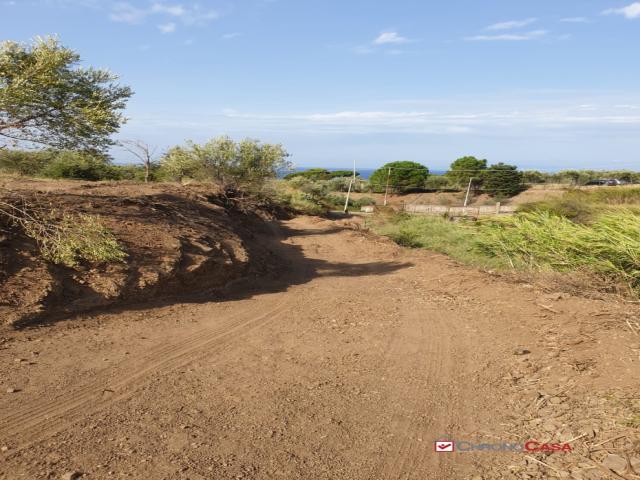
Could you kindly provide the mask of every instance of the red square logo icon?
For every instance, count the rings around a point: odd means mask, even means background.
[[[455,451],[454,446],[454,442],[452,441],[435,441],[434,448],[436,452],[453,452]]]

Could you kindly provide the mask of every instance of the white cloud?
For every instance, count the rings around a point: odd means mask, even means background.
[[[411,42],[408,38],[400,36],[397,32],[382,32],[372,43],[376,45],[393,44],[401,44]]]
[[[559,22],[568,23],[591,23],[591,22],[588,18],[584,17],[570,17],[566,18],[562,18]]]
[[[615,8],[606,10],[602,13],[606,15],[615,14],[622,15],[628,19],[633,19],[640,18],[640,2],[636,2],[624,7],[615,9]]]
[[[494,24],[487,27],[486,26],[486,30],[492,30],[490,31],[501,30],[507,30],[521,28],[531,24],[538,20],[535,18],[527,18],[529,19],[507,21]]]
[[[142,22],[147,15],[147,11],[143,10],[125,2],[120,2],[115,4],[109,17],[113,21],[131,24],[137,24]]]
[[[151,7],[151,11],[154,13],[165,13],[172,16],[176,17],[180,17],[185,15],[186,11],[184,6],[180,5],[167,5],[159,3],[154,3]]]
[[[222,35],[222,37],[224,40],[228,40],[236,38],[242,35],[241,33],[237,32],[233,32],[231,33],[227,33]]]
[[[518,34],[509,34],[487,35],[481,35],[466,37],[465,40],[472,41],[528,41],[532,40],[539,39],[547,35],[548,32],[545,30],[533,30],[535,31],[526,32]]]
[[[169,23],[161,24],[157,26],[161,33],[166,34],[172,33],[176,31],[176,24],[173,22],[167,22]]]
[[[597,108],[591,105],[573,105],[565,103],[561,104],[541,106],[531,106],[505,105],[501,108],[490,110],[470,110],[468,106],[455,108],[439,108],[435,111],[385,111],[381,110],[363,111],[351,110],[326,113],[294,113],[290,114],[244,113],[229,109],[224,110],[221,116],[225,119],[221,123],[242,128],[259,125],[261,129],[316,132],[365,133],[387,132],[408,133],[457,134],[509,128],[518,129],[538,128],[551,129],[612,125],[633,126],[640,125],[640,117],[633,108],[628,109],[628,113],[624,115],[620,108]]]
[[[157,2],[152,4],[147,8],[140,8],[128,2],[119,2],[113,5],[109,18],[114,21],[131,24],[140,24],[149,17],[153,16],[158,17],[163,17],[168,21],[158,27],[164,33],[168,33],[175,30],[176,26],[171,30],[170,24],[174,24],[178,21],[185,26],[204,25],[220,17],[217,11],[210,9],[203,9],[199,4],[193,4],[188,6],[181,4],[169,4]]]

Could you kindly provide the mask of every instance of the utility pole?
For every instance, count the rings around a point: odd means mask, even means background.
[[[356,167],[355,160],[354,158],[353,165],[353,175],[349,183],[348,191],[346,196],[344,208],[343,213],[347,213],[348,209],[349,200],[352,187],[356,180]]]
[[[473,177],[470,177],[470,178],[464,202],[464,207],[467,207],[470,193],[471,185],[472,185]]]
[[[384,200],[384,206],[387,206],[387,199],[389,187],[391,171],[391,168],[388,168],[388,173],[387,177],[385,193]]]

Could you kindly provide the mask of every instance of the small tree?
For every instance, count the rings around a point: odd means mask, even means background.
[[[429,171],[427,167],[418,163],[409,161],[398,161],[386,164],[377,170],[370,176],[369,181],[373,192],[381,193],[385,191],[387,182],[390,190],[395,191],[405,192],[409,190],[423,188],[426,180],[429,175]]]
[[[114,143],[110,138],[126,120],[119,112],[125,107],[127,99],[133,94],[130,89],[115,83],[117,77],[105,70],[77,67],[81,57],[75,52],[60,45],[56,38],[38,38],[30,45],[7,41],[0,44],[0,146],[23,144],[27,146],[42,145],[64,150],[80,150],[103,151]]]
[[[222,136],[214,139],[204,144],[200,145],[190,142],[184,147],[175,147],[169,150],[161,160],[161,169],[166,176],[180,180],[186,177],[198,180],[214,180],[223,185],[226,190],[234,190],[240,188],[254,189],[261,187],[266,179],[276,177],[279,171],[288,169],[290,165],[287,160],[288,154],[281,144],[263,144],[256,140],[246,139],[236,143],[231,138]]]
[[[517,170],[517,166],[499,163],[491,166],[483,172],[483,187],[486,192],[495,197],[510,197],[516,195],[524,190],[523,179],[523,174]]]
[[[148,184],[151,170],[154,164],[154,158],[156,150],[156,147],[152,147],[148,144],[140,140],[126,140],[119,143],[124,149],[133,155],[139,160],[141,161],[144,169],[144,182]]]

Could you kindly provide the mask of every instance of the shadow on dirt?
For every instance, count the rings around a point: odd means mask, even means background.
[[[243,236],[243,242],[249,256],[249,267],[245,275],[230,282],[225,285],[212,288],[201,287],[209,282],[203,278],[190,282],[193,292],[186,291],[183,285],[172,293],[170,288],[164,288],[151,298],[143,300],[120,301],[116,304],[95,307],[72,313],[48,313],[12,325],[17,329],[37,328],[76,318],[83,314],[115,313],[163,307],[179,303],[201,303],[240,300],[267,293],[274,293],[286,291],[292,286],[306,283],[318,277],[351,277],[389,274],[414,265],[408,262],[371,262],[367,263],[333,262],[306,257],[301,246],[288,243],[287,239],[298,237],[335,234],[350,229],[345,227],[336,227],[313,229],[292,229],[275,220],[270,222],[263,222],[259,232],[247,230]]]

